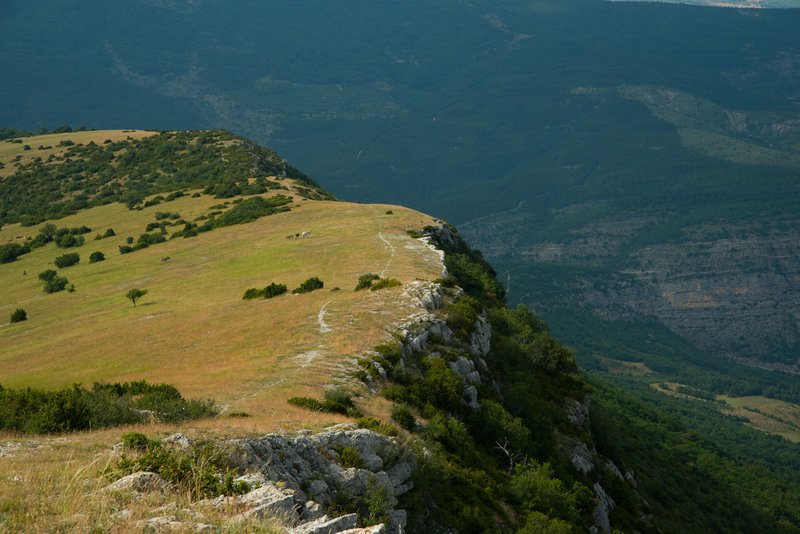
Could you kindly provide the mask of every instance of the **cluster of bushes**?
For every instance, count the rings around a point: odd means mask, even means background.
[[[113,228],[108,228],[102,235],[98,233],[95,237],[95,240],[99,240],[115,236],[116,234]]]
[[[243,296],[243,300],[252,300],[260,298],[264,298],[266,299],[275,297],[287,293],[287,286],[284,284],[274,283],[274,282],[262,289],[252,288],[245,291]]]
[[[324,282],[316,276],[308,279],[301,283],[299,287],[292,290],[292,294],[302,294],[311,292],[324,287]]]
[[[289,211],[288,205],[292,202],[291,198],[284,195],[277,195],[273,197],[265,198],[260,196],[249,198],[238,203],[215,220],[215,226],[221,227],[247,223],[254,221],[262,217],[282,212]]]
[[[0,387],[0,430],[13,431],[31,434],[66,432],[145,422],[151,417],[158,421],[171,423],[217,415],[217,411],[211,401],[188,400],[183,398],[175,387],[167,384],[149,384],[143,380],[127,383],[103,384],[95,383],[91,389],[76,385],[58,390],[51,391],[29,388],[16,390]]]
[[[129,433],[122,436],[124,452],[111,474],[122,476],[141,471],[157,473],[175,489],[193,500],[215,497],[221,495],[234,495],[247,493],[251,489],[248,483],[235,481],[239,474],[238,470],[231,464],[225,452],[210,442],[197,442],[187,449],[183,450],[163,444],[140,433]]]
[[[69,147],[69,156],[55,156],[49,161],[34,161],[21,163],[14,174],[0,182],[0,224],[18,222],[30,225],[49,219],[56,219],[92,206],[121,202],[133,210],[141,207],[147,197],[157,195],[148,202],[152,205],[184,195],[184,190],[208,188],[210,194],[226,197],[280,187],[277,183],[267,180],[271,176],[290,177],[315,189],[319,186],[307,176],[290,166],[273,151],[245,142],[229,143],[237,138],[227,131],[207,132],[167,132],[141,139],[129,139],[116,142],[77,144]],[[326,193],[318,190],[317,195],[332,198]]]
[[[353,417],[361,417],[363,414],[356,408],[350,392],[342,388],[338,387],[325,391],[322,401],[308,397],[293,397],[287,400],[290,404],[310,410],[331,413],[336,413]]]
[[[175,232],[170,236],[170,239],[181,237],[185,238],[194,237],[201,233],[207,232],[213,230],[215,226],[212,220],[200,225],[190,222],[185,222],[183,229]]]
[[[79,263],[80,259],[80,255],[77,253],[68,253],[61,256],[57,257],[54,261],[55,266],[60,269],[68,267]]]
[[[373,282],[380,279],[379,275],[372,273],[367,273],[359,276],[355,289],[357,291],[371,287]]]
[[[9,243],[0,245],[0,264],[13,262],[19,257],[30,252],[34,249],[41,247],[51,242],[55,242],[56,246],[63,248],[77,247],[83,245],[85,241],[83,234],[91,232],[91,228],[84,226],[72,228],[63,228],[59,229],[54,224],[48,223],[41,227],[35,238],[31,239],[24,243]]]
[[[49,269],[38,274],[38,278],[44,283],[44,292],[48,294],[56,293],[68,288],[69,280],[65,277],[58,276],[58,274],[55,270]],[[70,292],[74,291],[74,286],[69,285]]]
[[[151,199],[144,202],[143,208],[149,207],[161,204],[163,202],[169,202],[173,201],[178,198],[182,197],[186,195],[186,193],[182,191],[175,191],[165,196],[161,195],[157,195]]]
[[[84,226],[77,228],[61,228],[56,231],[53,240],[58,248],[70,248],[82,246],[85,242],[84,234],[91,232],[91,228]]]
[[[152,245],[164,242],[166,242],[166,238],[160,233],[146,233],[139,236],[135,243],[132,242],[133,240],[129,238],[129,244],[119,246],[119,250],[121,254],[129,253],[146,248]]]
[[[15,261],[20,256],[29,253],[31,249],[28,244],[9,243],[7,244],[0,245],[0,264],[9,263]]]
[[[380,276],[373,273],[367,273],[360,276],[355,288],[356,291],[369,288],[371,291],[375,291],[386,288],[395,287],[402,285],[400,281],[392,278],[388,279],[381,279]]]

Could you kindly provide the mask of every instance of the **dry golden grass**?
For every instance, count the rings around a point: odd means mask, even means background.
[[[29,321],[0,326],[0,382],[7,387],[59,387],[71,384],[142,379],[174,384],[191,397],[210,397],[235,409],[263,415],[283,426],[301,415],[287,408],[283,399],[294,394],[310,394],[342,373],[356,357],[388,337],[387,327],[414,311],[412,305],[400,297],[403,287],[374,292],[353,292],[355,282],[362,272],[381,272],[405,282],[438,277],[442,269],[437,256],[404,232],[430,223],[428,216],[393,206],[394,215],[385,215],[385,207],[333,202],[298,202],[291,212],[270,216],[249,224],[223,228],[189,239],[177,239],[126,255],[116,251],[128,235],[138,236],[157,211],[177,211],[189,221],[219,200],[186,198],[134,212],[118,205],[98,207],[58,221],[61,226],[88,225],[99,233],[112,226],[118,236],[98,241],[89,240],[79,250],[82,263],[59,271],[77,288],[74,293],[43,294],[37,275],[65,250],[49,245],[0,267],[0,316],[5,322],[16,307],[27,309]],[[309,276],[320,276],[326,288],[306,295],[286,295],[268,300],[244,301],[240,298],[248,287],[261,287],[275,280],[293,288]],[[34,235],[39,227],[21,228],[13,224],[0,230],[0,243],[16,235]],[[150,290],[135,309],[123,296],[132,286]],[[87,256],[96,249],[105,253],[107,261],[89,265]],[[285,235],[310,230],[312,238],[287,240]]]
[[[235,523],[230,520],[239,510],[215,510],[191,501],[188,496],[173,492],[137,495],[129,492],[101,491],[110,479],[103,472],[115,463],[116,455],[111,450],[111,446],[117,439],[120,431],[143,430],[152,432],[154,428],[130,427],[130,428],[78,434],[62,437],[34,438],[14,441],[19,447],[5,457],[0,453],[0,532],[112,532],[117,533],[146,531],[139,521],[161,516],[175,516],[186,523],[187,528],[177,532],[190,532],[192,523],[204,523],[219,527],[225,532],[279,533],[285,531],[284,524],[280,519]],[[0,451],[6,443],[0,440]]]
[[[0,530],[39,532],[137,531],[136,521],[154,516],[153,509],[167,503],[190,506],[184,495],[154,495],[137,501],[129,495],[97,495],[92,493],[106,482],[98,474],[113,459],[110,450],[122,433],[133,430],[160,437],[180,430],[191,436],[241,437],[306,428],[317,429],[348,420],[344,416],[307,411],[288,404],[287,398],[300,395],[320,397],[324,386],[335,382],[352,387],[363,412],[388,420],[388,404],[367,396],[367,391],[350,377],[356,358],[387,339],[404,318],[420,311],[401,287],[374,292],[353,290],[359,275],[372,271],[407,283],[438,278],[443,270],[438,255],[405,232],[433,223],[430,217],[402,207],[302,200],[296,196],[291,211],[242,225],[218,229],[189,239],[180,238],[126,255],[117,252],[127,236],[138,237],[159,211],[179,212],[187,222],[209,212],[220,199],[187,197],[134,212],[120,205],[100,206],[54,222],[61,227],[90,226],[85,246],[66,251],[49,244],[0,267],[0,383],[7,387],[57,388],[74,383],[141,380],[174,384],[186,397],[212,398],[225,409],[221,417],[176,425],[154,424],[51,437],[29,437],[0,434]],[[311,275],[324,279],[325,288],[306,295],[286,295],[268,300],[242,301],[244,290],[276,281],[294,288]],[[77,290],[45,295],[36,274],[52,267],[53,258],[72,250],[81,254],[81,263],[59,271]],[[65,137],[78,143],[147,135],[151,132],[81,132],[24,139],[34,150],[17,153],[35,158],[38,144],[55,145]],[[206,513],[206,521],[233,532],[280,532],[279,523],[227,524],[225,514]],[[0,244],[35,236],[40,226],[7,225],[0,230]],[[134,309],[124,295],[133,286],[150,291]],[[9,325],[8,317],[18,306],[28,311],[29,321]],[[11,158],[21,145],[0,143],[0,161]],[[106,261],[90,265],[87,260],[92,251],[104,252]],[[95,241],[108,227],[115,229],[117,236]],[[286,235],[309,231],[309,239],[286,239]],[[113,516],[123,508],[133,513],[128,519]],[[246,412],[251,417],[227,417],[229,412]]]

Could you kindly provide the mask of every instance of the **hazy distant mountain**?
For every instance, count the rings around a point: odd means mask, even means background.
[[[618,2],[658,2],[682,4],[715,7],[742,8],[756,9],[777,8],[800,8],[800,1],[796,0],[607,0]]]

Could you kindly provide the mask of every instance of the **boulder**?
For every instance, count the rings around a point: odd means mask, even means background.
[[[156,473],[141,471],[126,476],[110,484],[103,489],[106,491],[132,491],[137,493],[158,492],[163,492],[167,491],[169,487],[169,483]]]
[[[302,524],[290,531],[293,534],[335,534],[356,528],[357,526],[357,514],[350,514],[331,519],[326,516],[311,522]]]

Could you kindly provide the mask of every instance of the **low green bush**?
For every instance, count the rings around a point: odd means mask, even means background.
[[[271,283],[263,289],[264,298],[271,298],[287,293],[287,286],[284,284]]]
[[[391,418],[401,426],[407,430],[412,431],[416,426],[416,419],[412,413],[408,406],[402,404],[393,406],[391,413]]]
[[[369,430],[385,435],[395,437],[399,435],[398,429],[394,426],[390,424],[384,423],[376,418],[372,417],[358,417],[355,421],[360,427]]]
[[[14,262],[18,257],[30,252],[30,246],[16,243],[10,243],[6,244],[0,245],[0,264]]]
[[[372,285],[373,281],[381,279],[378,275],[373,273],[367,273],[360,276],[359,277],[355,290],[357,291],[368,288]]]
[[[467,339],[477,320],[479,311],[481,310],[481,305],[476,299],[468,295],[464,295],[455,302],[449,305],[447,309],[447,324],[456,335],[463,339]]]
[[[376,291],[381,289],[401,286],[403,284],[399,280],[391,278],[392,279],[381,279],[372,284],[370,288],[371,291]]]
[[[243,300],[252,300],[260,298],[264,298],[266,299],[275,297],[287,293],[287,286],[284,284],[278,284],[274,282],[262,289],[252,288],[246,290],[243,296]]]
[[[293,294],[302,294],[311,292],[318,289],[322,289],[324,286],[324,282],[317,277],[311,277],[300,284],[300,286],[292,291]]]
[[[27,314],[25,310],[21,308],[17,308],[10,316],[10,323],[15,323],[24,321],[28,319]]]
[[[185,451],[165,446],[161,443],[140,434],[128,438],[134,445],[134,456],[122,455],[113,471],[121,476],[141,471],[145,471],[157,473],[181,493],[188,495],[191,500],[196,500],[224,495],[234,495],[247,493],[251,489],[249,484],[235,481],[240,472],[229,462],[224,451],[209,442],[199,442]]]
[[[56,267],[60,269],[68,267],[76,264],[80,262],[80,257],[78,253],[68,253],[58,257],[54,259],[54,263]]]
[[[147,449],[151,445],[152,441],[144,434],[137,432],[131,432],[122,435],[122,439],[123,447],[129,449],[143,451]]]
[[[337,449],[340,456],[340,462],[343,467],[348,468],[356,468],[360,469],[364,467],[364,463],[358,450],[351,446],[347,446]]]
[[[100,262],[105,260],[105,257],[103,253],[99,251],[96,251],[90,254],[89,261],[91,263],[95,263]]]
[[[172,386],[164,384],[149,384],[143,380],[129,383],[96,384],[90,389],[77,385],[59,390],[42,390],[30,388],[16,390],[0,388],[0,430],[37,434],[76,431],[147,422],[150,417],[160,422],[176,422],[213,416],[218,413],[212,402],[186,399]]]
[[[293,397],[287,400],[290,404],[310,410],[331,413],[337,413],[351,417],[361,417],[363,414],[356,408],[351,395],[348,391],[342,388],[333,388],[325,392],[322,401],[308,397]]]
[[[264,296],[263,290],[255,288],[249,288],[244,292],[242,299],[245,300],[254,300],[259,298],[263,298]]]

